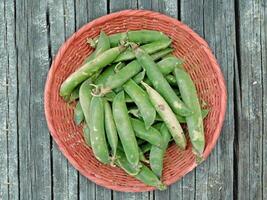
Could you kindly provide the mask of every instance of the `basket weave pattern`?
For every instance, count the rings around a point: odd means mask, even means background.
[[[86,146],[82,134],[82,126],[76,126],[73,120],[73,105],[67,105],[59,95],[60,84],[73,72],[80,66],[83,61],[93,50],[86,43],[86,38],[95,38],[102,30],[109,34],[130,30],[147,29],[162,31],[173,40],[174,54],[185,61],[184,64],[185,69],[189,72],[197,88],[200,99],[206,102],[207,107],[210,111],[204,122],[206,145],[204,155],[206,159],[214,147],[218,138],[223,122],[226,106],[226,90],[224,80],[219,67],[206,42],[185,25],[175,19],[166,16],[156,12],[136,10],[126,10],[99,18],[87,24],[74,34],[63,44],[54,60],[47,79],[45,90],[45,112],[48,126],[54,139],[62,152],[67,158],[71,164],[85,176],[97,184],[113,190],[129,192],[137,192],[153,190],[154,188],[146,185],[131,177],[121,170],[117,168],[102,164],[95,159],[91,149]],[[194,156],[191,152],[191,146],[190,141],[186,150],[181,152],[174,144],[169,147],[164,159],[163,182],[168,185],[172,184],[196,167]]]

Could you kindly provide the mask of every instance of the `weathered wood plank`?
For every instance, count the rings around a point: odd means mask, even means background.
[[[44,1],[38,1],[27,0],[16,2],[16,39],[18,51],[18,81],[19,85],[18,92],[19,99],[18,112],[19,150],[20,168],[19,172],[20,178],[20,195],[21,199],[51,199],[51,187],[50,138],[44,117],[43,106],[43,90],[49,66],[47,28],[46,15],[47,3]]]
[[[17,60],[15,38],[15,18],[14,1],[9,1],[5,0],[5,8],[6,30],[6,49],[8,61],[7,81],[8,113],[7,117],[8,141],[8,175],[9,199],[19,199],[19,192],[18,169],[18,146],[17,123],[17,65]]]
[[[50,60],[54,57],[58,50],[58,49],[69,35],[75,31],[75,25],[74,4],[73,2],[61,0],[59,1],[49,0],[48,9],[47,15],[48,15],[49,32],[51,51]],[[78,174],[76,170],[72,167],[58,149],[58,148],[54,141],[52,145],[53,177],[53,199],[78,199]]]
[[[1,109],[0,116],[0,122],[1,126],[0,133],[0,147],[1,145],[0,152],[1,161],[0,164],[0,199],[8,199],[8,187],[9,189],[8,182],[9,182],[8,177],[8,121],[8,93],[7,95],[8,79],[7,77],[8,73],[8,56],[6,50],[7,46],[6,35],[7,35],[6,31],[7,27],[6,20],[6,15],[5,2],[1,0],[0,5],[0,13],[3,13],[0,18],[0,83],[1,81],[0,88],[0,105]]]
[[[234,125],[234,109],[233,105],[234,95],[233,87],[235,55],[235,27],[233,22],[235,18],[234,13],[234,1],[230,0],[226,1],[195,1],[181,1],[181,19],[194,30],[205,38],[208,42],[216,56],[224,74],[226,80],[228,93],[228,108],[223,129],[217,145],[206,162],[205,162],[195,170],[195,177],[191,179],[191,183],[195,180],[195,184],[192,191],[183,192],[183,198],[193,192],[196,199],[229,199],[233,198],[233,157]],[[183,188],[185,185],[186,176],[183,180]]]
[[[262,54],[264,50],[266,43],[263,43],[266,33],[261,30],[264,23],[266,27],[266,20],[265,23],[263,14],[266,6],[266,1],[262,0],[256,1],[251,0],[243,1],[239,0],[240,31],[240,54],[241,92],[241,96],[242,124],[241,130],[238,135],[239,141],[239,149],[238,154],[239,158],[238,169],[238,199],[263,199],[263,182],[267,182],[263,178],[263,154],[262,156],[263,148],[263,136],[266,132],[264,134],[263,121],[263,84],[267,85],[263,82],[263,69],[264,67],[266,72],[266,65],[263,65],[262,58],[267,56]]]
[[[262,29],[261,30],[261,36],[262,55],[263,83],[263,146],[263,174],[262,178],[263,182],[263,199],[267,199],[267,133],[267,84],[267,36],[267,2],[263,0],[263,7],[261,10],[261,25]]]

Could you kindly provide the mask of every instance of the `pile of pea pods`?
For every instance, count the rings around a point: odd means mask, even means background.
[[[98,37],[86,41],[96,50],[85,59],[82,65],[63,82],[60,89],[60,95],[68,102],[77,102],[74,111],[74,120],[77,125],[83,124],[83,131],[86,144],[91,147],[97,160],[104,164],[108,164],[122,168],[125,172],[148,185],[153,186],[161,190],[167,188],[162,182],[163,160],[166,149],[173,140],[181,151],[187,148],[187,140],[181,124],[186,124],[193,152],[196,156],[196,160],[201,160],[205,145],[203,119],[208,115],[208,110],[202,109],[197,94],[196,88],[190,76],[183,68],[183,61],[172,55],[171,39],[161,32],[152,30],[139,30],[113,34],[108,36],[102,31]]]

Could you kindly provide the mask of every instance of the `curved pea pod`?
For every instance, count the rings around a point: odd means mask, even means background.
[[[145,153],[149,152],[151,149],[152,145],[149,143],[147,143],[145,144],[140,147],[142,152]]]
[[[111,63],[116,59],[119,54],[125,50],[125,47],[119,46],[121,47],[115,47],[106,51],[99,55],[97,57],[81,66],[81,67],[69,76],[62,84],[60,88],[60,96],[61,96],[65,98],[69,96],[75,87],[76,87],[82,82],[91,76],[99,70],[100,70],[105,67]]]
[[[168,48],[161,50],[152,54],[151,55],[152,59],[155,61],[165,56],[173,51],[173,49],[171,48]]]
[[[79,92],[79,101],[81,105],[82,111],[84,115],[85,120],[87,124],[88,125],[89,125],[90,117],[90,104],[92,97],[91,93],[92,89],[91,83],[92,83],[91,79],[87,79],[89,80],[84,81],[81,86]]]
[[[127,32],[122,32],[124,33],[118,33],[110,35],[109,36],[110,43],[112,47],[113,47],[117,46],[121,44],[121,42],[123,42],[127,40]]]
[[[69,102],[72,102],[78,99],[79,97],[79,89],[80,87],[79,86],[75,88],[71,94],[69,100]]]
[[[139,162],[139,156],[138,147],[134,131],[131,122],[129,118],[124,96],[124,92],[119,92],[114,99],[112,106],[114,120],[117,128],[118,134],[122,144],[124,150],[128,161],[135,167],[137,167]]]
[[[75,109],[74,110],[74,120],[76,124],[77,125],[81,124],[84,119],[84,114],[80,103],[79,101],[76,105]]]
[[[126,82],[142,70],[142,68],[139,63],[135,60],[128,64],[118,72],[115,74],[109,77],[108,79],[100,89],[99,93],[98,95],[102,96],[108,93],[112,90],[116,88],[120,87]]]
[[[169,143],[171,139],[171,136],[165,124],[162,124],[160,131],[162,135],[164,147],[163,148],[159,148],[156,146],[152,145],[150,152],[149,158],[150,164],[150,166],[153,172],[159,177],[161,177],[162,173],[163,165],[163,161],[164,155],[168,146]]]
[[[165,123],[174,140],[180,149],[183,150],[186,148],[186,139],[182,129],[175,115],[167,103],[161,95],[155,90],[145,83],[142,83],[146,89],[147,92],[150,98],[151,102],[162,119]]]
[[[110,42],[108,36],[104,33],[106,32],[101,31],[100,34],[96,48],[94,52],[85,59],[84,63],[88,62],[92,60],[97,56],[107,50],[110,49]]]
[[[88,126],[86,123],[83,127],[83,131],[85,143],[90,147],[91,147],[90,135],[90,131]]]
[[[117,151],[117,156],[115,162],[115,164],[121,168],[127,173],[130,175],[134,176],[138,174],[139,173],[142,166],[140,163],[135,167],[132,166],[127,159],[124,152],[120,150]]]
[[[134,130],[135,132],[136,137],[140,138],[147,141],[148,142],[161,148],[163,147],[162,139],[161,135],[159,131],[152,127],[146,129],[144,123],[140,120],[132,118],[131,117],[131,122]]]
[[[152,83],[155,89],[161,94],[171,107],[174,112],[183,116],[186,116],[192,114],[192,112],[179,98],[175,93],[159,69],[156,64],[148,54],[144,52],[141,48],[136,48],[135,50],[135,54],[138,61],[145,70],[148,78]]]
[[[191,78],[188,73],[186,73],[183,69],[179,68],[176,68],[174,72],[176,77],[178,86],[183,100],[194,112],[191,116],[187,116],[186,119],[189,135],[193,148],[194,153],[199,156],[202,156],[203,150],[204,152],[205,143],[205,139],[203,123],[200,104],[199,101],[196,88]]]
[[[140,111],[140,112],[145,124],[145,128],[148,129],[154,122],[156,116],[156,112],[153,106],[150,101],[148,96],[146,92],[132,80],[130,78],[130,80],[126,82],[123,86],[123,87],[126,92],[131,98],[135,103]]]
[[[157,65],[160,71],[163,75],[166,75],[174,71],[175,67],[180,66],[181,66],[182,62],[182,61],[177,58],[173,56],[172,56],[161,60],[162,61],[157,62]]]
[[[101,162],[105,164],[107,164],[110,162],[108,148],[105,135],[104,120],[104,110],[103,99],[100,97],[93,96],[90,105],[90,123],[89,121],[90,136],[91,146],[94,154],[97,159]]]
[[[127,173],[130,175],[135,177],[135,178],[148,185],[153,186],[160,190],[162,190],[166,189],[166,187],[157,177],[150,169],[143,164],[141,163],[139,163],[138,168],[134,167],[129,163],[124,154],[122,151],[118,150],[117,153],[117,158],[115,162],[115,164],[125,171]]]
[[[145,157],[141,149],[138,147],[139,155],[139,160],[146,163],[150,163],[149,162]],[[118,142],[117,149],[120,151],[124,151],[122,146],[120,142]]]
[[[149,168],[142,164],[142,167],[140,171],[137,175],[135,175],[136,178],[142,182],[148,185],[153,186],[160,190],[164,190],[166,189],[166,185],[163,184],[158,178]]]
[[[140,48],[144,50],[147,54],[151,54],[166,48],[171,44],[171,40],[169,39],[165,40],[156,41],[148,44],[146,44],[141,46]],[[114,62],[120,62],[134,59],[135,57],[135,55],[132,49],[130,48],[128,49],[122,53],[116,58]]]
[[[107,137],[108,142],[112,150],[112,161],[114,161],[116,154],[118,142],[118,136],[117,131],[113,117],[112,112],[110,105],[107,100],[104,100],[105,119],[105,129]]]

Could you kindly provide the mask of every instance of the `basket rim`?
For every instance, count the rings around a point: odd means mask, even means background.
[[[222,128],[226,110],[227,98],[227,92],[224,77],[215,57],[209,47],[206,41],[202,38],[189,27],[178,20],[174,18],[170,17],[158,12],[147,10],[123,10],[121,11],[102,16],[82,26],[79,30],[74,33],[62,44],[53,60],[52,64],[47,76],[44,93],[44,105],[45,115],[49,131],[57,145],[59,149],[76,170],[77,170],[84,176],[98,185],[114,190],[124,192],[140,192],[151,191],[155,189],[154,187],[147,187],[143,190],[115,185],[106,185],[105,182],[95,176],[91,173],[88,173],[72,156],[66,148],[64,142],[61,141],[58,134],[54,127],[53,119],[51,111],[52,109],[50,106],[50,89],[52,85],[54,78],[54,73],[57,67],[69,46],[77,37],[85,31],[97,25],[118,17],[122,16],[142,16],[146,15],[152,17],[159,18],[163,20],[178,26],[192,36],[200,45],[204,50],[212,66],[214,71],[218,76],[219,87],[221,91],[221,105],[219,119],[211,141],[210,143],[206,145],[203,155],[206,160],[212,150],[215,146],[219,136]],[[189,166],[185,172],[185,176],[189,172],[193,170],[198,164],[194,163],[190,166]],[[182,177],[178,177],[174,176],[171,180],[167,181],[167,185],[170,185],[178,180]]]

